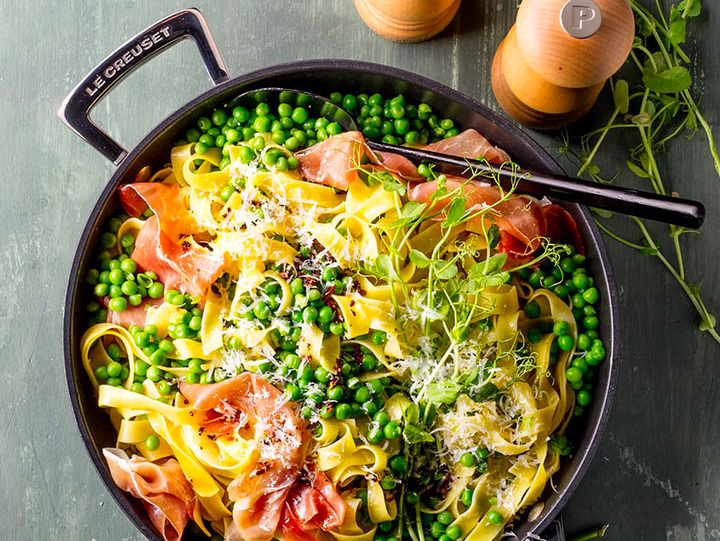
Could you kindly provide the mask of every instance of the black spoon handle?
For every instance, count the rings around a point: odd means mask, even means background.
[[[489,165],[485,162],[472,160],[416,149],[366,141],[373,150],[398,154],[415,161],[426,160],[451,166],[464,172],[470,166],[484,172],[490,172],[507,182],[517,181],[517,191],[539,197],[543,196],[657,221],[693,229],[700,229],[705,217],[705,208],[702,203],[690,200],[667,196],[609,185],[595,183],[575,178],[520,170],[513,171],[509,168]]]

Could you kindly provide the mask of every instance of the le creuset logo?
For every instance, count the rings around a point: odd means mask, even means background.
[[[170,27],[166,26],[159,29],[158,31],[143,37],[132,46],[120,55],[107,66],[94,78],[90,86],[85,88],[85,92],[91,97],[110,80],[131,64],[146,51],[151,49],[158,44],[170,37]]]

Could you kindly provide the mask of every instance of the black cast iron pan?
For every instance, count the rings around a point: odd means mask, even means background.
[[[340,60],[312,60],[277,65],[231,79],[201,12],[191,9],[176,13],[150,27],[124,44],[90,73],[64,101],[59,113],[63,122],[117,166],[91,212],[80,238],[70,272],[65,305],[63,331],[66,376],[74,415],[91,460],[109,491],[128,517],[149,540],[161,541],[139,502],[115,486],[100,452],[102,448],[115,445],[116,435],[108,415],[98,407],[96,397],[81,365],[79,344],[84,328],[84,306],[90,300],[83,282],[105,221],[121,208],[115,191],[120,184],[132,181],[140,169],[147,165],[161,167],[167,159],[169,149],[200,116],[205,116],[246,90],[270,86],[295,88],[326,95],[334,91],[357,94],[379,92],[386,95],[404,94],[413,101],[428,103],[445,117],[456,119],[463,128],[473,127],[504,149],[524,168],[555,174],[564,174],[557,163],[533,140],[509,122],[467,96],[431,80],[396,68],[363,62]],[[89,112],[112,87],[142,63],[183,38],[194,39],[214,86],[176,111],[157,126],[133,149],[127,151],[89,120]],[[585,243],[591,272],[596,276],[602,299],[600,307],[600,333],[607,345],[608,357],[599,370],[594,400],[583,420],[572,424],[569,436],[576,446],[574,455],[554,477],[555,492],[549,488],[543,496],[545,504],[542,513],[531,522],[524,516],[515,526],[515,534],[522,539],[544,535],[546,539],[560,541],[563,535],[554,521],[579,483],[597,449],[608,418],[618,375],[618,303],[611,266],[599,232],[587,209],[571,204],[565,204],[577,223]]]

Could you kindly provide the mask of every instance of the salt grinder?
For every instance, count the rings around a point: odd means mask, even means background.
[[[398,42],[411,43],[427,40],[441,32],[450,23],[457,13],[461,0],[354,0],[357,10],[363,20],[374,32],[387,39]]]
[[[507,114],[522,124],[538,130],[554,129],[576,122],[591,109],[607,79],[623,65],[631,51],[635,30],[634,18],[628,0],[524,0],[519,9],[516,23],[498,48],[493,62],[492,75],[492,87],[498,102]]]

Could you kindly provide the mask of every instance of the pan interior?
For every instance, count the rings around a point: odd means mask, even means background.
[[[354,94],[378,92],[389,97],[403,93],[410,101],[427,103],[444,116],[456,120],[462,128],[474,128],[505,150],[524,168],[550,173],[564,174],[556,162],[533,140],[514,126],[482,105],[451,89],[428,79],[390,67],[353,61],[317,60],[279,65],[243,75],[214,88],[185,105],[152,130],[128,156],[111,177],[92,211],[80,240],[71,271],[66,300],[64,330],[66,377],[77,423],[93,463],[108,489],[126,514],[149,539],[160,541],[138,500],[119,490],[112,481],[100,452],[103,447],[114,446],[116,434],[107,414],[98,407],[96,397],[84,373],[80,359],[79,344],[84,328],[84,307],[89,300],[84,280],[91,254],[96,251],[103,222],[121,209],[115,191],[120,184],[132,181],[143,166],[161,167],[166,163],[170,148],[200,116],[208,116],[215,108],[228,104],[242,93],[258,88],[277,87],[291,88],[326,96],[335,91]],[[553,478],[556,491],[548,487],[543,495],[544,509],[532,523],[524,517],[516,523],[514,531],[520,539],[543,532],[565,504],[586,470],[596,450],[609,413],[618,371],[617,300],[610,264],[599,233],[587,210],[572,204],[563,204],[576,221],[584,241],[588,258],[588,269],[596,278],[603,301],[599,306],[600,332],[607,345],[608,357],[598,372],[594,401],[581,423],[572,423],[569,436],[575,447],[574,455]]]

